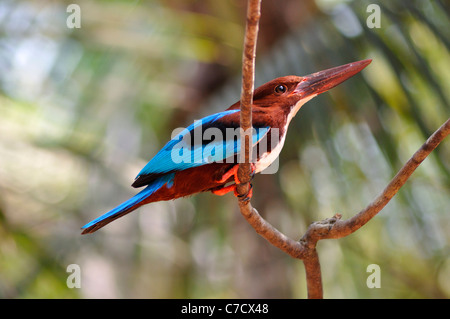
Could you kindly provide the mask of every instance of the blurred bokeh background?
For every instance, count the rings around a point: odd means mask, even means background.
[[[80,227],[136,193],[129,185],[146,162],[169,140],[172,130],[225,108],[239,99],[242,49],[246,8],[245,0],[95,1],[0,1],[0,298],[306,298],[306,288],[303,264],[272,247],[245,222],[232,195],[220,197],[208,194],[148,205],[91,235],[80,236]],[[302,75],[361,59],[372,58],[374,62],[359,75],[305,105],[291,124],[277,174],[255,176],[253,204],[270,223],[292,238],[301,238],[309,223],[341,213],[346,219],[361,210],[379,193],[410,156],[450,116],[450,43],[449,2],[443,1],[263,0],[256,66],[256,86],[278,76],[291,74]],[[344,239],[319,242],[325,298],[450,298],[450,140],[445,140],[419,168],[388,206],[364,228]],[[68,29],[66,8],[73,2],[81,7],[81,28]],[[377,263],[381,270],[381,289],[368,289],[366,267]],[[81,268],[81,288],[68,289],[66,267],[75,263]],[[381,28],[368,28],[368,4],[380,5]]]

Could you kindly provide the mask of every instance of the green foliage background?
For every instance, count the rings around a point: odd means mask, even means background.
[[[81,29],[69,29],[66,25],[68,1],[5,1],[0,2],[0,297],[11,298],[306,298],[303,264],[282,253],[260,238],[240,215],[235,197],[204,194],[178,200],[148,205],[92,235],[80,236],[80,227],[133,195],[136,191],[129,186],[140,169],[167,142],[174,128],[185,127],[200,117],[224,109],[239,99],[241,59],[246,6],[243,0],[97,1],[76,0],[81,9]],[[277,174],[255,176],[253,204],[269,222],[292,238],[300,238],[309,223],[340,213],[346,218],[358,212],[378,194],[408,158],[450,115],[450,33],[448,1],[264,0],[257,55],[256,86],[278,76],[293,74],[302,75],[357,60],[372,58],[374,62],[359,75],[305,105],[291,125]],[[427,158],[392,202],[363,229],[344,239],[320,242],[319,247],[326,298],[448,298],[450,294],[450,143],[446,140]],[[68,264],[79,264],[81,271],[81,289],[69,289],[66,284]],[[381,270],[381,289],[368,289],[366,267],[377,263]],[[381,27],[370,29],[366,25],[368,4],[379,4],[381,11]]]

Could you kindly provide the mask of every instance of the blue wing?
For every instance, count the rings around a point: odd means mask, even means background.
[[[220,162],[232,157],[240,153],[241,143],[239,132],[239,123],[235,123],[235,127],[226,127],[221,120],[228,116],[241,110],[229,110],[208,116],[195,122],[178,134],[163,147],[147,164],[139,173],[136,178],[147,176],[159,176],[167,173],[184,170],[214,162]],[[254,146],[268,133],[269,127],[255,128],[252,132],[252,142]],[[144,186],[140,183],[136,183],[132,186]]]

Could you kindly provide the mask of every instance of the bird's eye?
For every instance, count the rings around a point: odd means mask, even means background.
[[[285,85],[277,85],[274,89],[275,92],[281,94],[286,92],[287,90],[287,89]]]

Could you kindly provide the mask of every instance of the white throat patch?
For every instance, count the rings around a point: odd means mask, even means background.
[[[294,106],[288,116],[284,130],[285,133],[274,149],[269,153],[268,152],[264,153],[256,164],[256,174],[262,171],[271,165],[278,157],[284,145],[285,139],[287,134],[287,130],[291,120],[297,113],[302,106],[307,102],[316,96],[317,96],[317,93],[306,98],[299,100]]]
[[[293,117],[295,117],[295,116],[302,106],[313,98],[317,96],[317,94],[314,94],[298,101],[294,106],[288,116],[286,124],[285,131],[287,131],[288,126]]]

